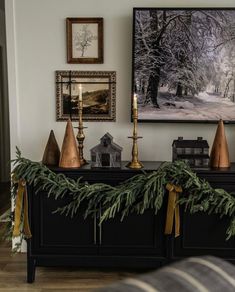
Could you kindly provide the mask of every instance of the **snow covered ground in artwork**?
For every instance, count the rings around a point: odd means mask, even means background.
[[[168,92],[160,92],[158,101],[160,109],[147,105],[146,106],[138,105],[139,111],[139,119],[142,120],[203,120],[205,121],[222,119],[226,121],[227,120],[235,120],[235,103],[228,99],[212,93],[206,92],[199,93],[199,95],[194,97],[190,96],[179,98]]]

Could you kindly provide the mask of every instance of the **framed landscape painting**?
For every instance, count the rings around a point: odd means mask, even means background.
[[[221,119],[228,123],[235,123],[235,9],[229,8],[202,8],[171,8],[134,8],[133,14],[133,60],[132,93],[137,95],[138,101],[138,120],[145,122],[202,122],[214,123]]]
[[[81,86],[83,105],[83,121],[115,121],[116,115],[116,71],[63,71],[56,71],[56,121],[63,121],[69,118],[72,120],[78,120],[78,103],[80,88]]]

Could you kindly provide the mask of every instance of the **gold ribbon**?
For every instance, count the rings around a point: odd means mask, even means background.
[[[175,184],[168,183],[166,186],[166,188],[169,192],[168,202],[167,211],[166,221],[165,230],[165,234],[170,235],[168,234],[172,234],[173,227],[173,223],[175,220],[175,237],[179,236],[180,234],[180,219],[179,206],[177,203],[179,197],[179,193],[183,192],[182,191],[182,188],[179,186],[173,185]]]
[[[23,216],[23,233],[26,238],[30,238],[32,237],[29,224],[28,213],[28,201],[26,184],[25,180],[21,179],[18,182],[18,188],[16,196],[16,200],[15,213],[14,220],[13,237],[15,237],[20,236],[21,232],[21,227],[20,229],[22,214]]]

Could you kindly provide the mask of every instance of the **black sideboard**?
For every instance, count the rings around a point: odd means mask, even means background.
[[[105,222],[100,226],[97,218],[88,218],[84,220],[82,211],[74,218],[52,213],[60,206],[64,206],[68,198],[56,200],[47,197],[47,193],[42,191],[35,195],[33,187],[28,186],[29,216],[32,238],[28,240],[27,255],[28,266],[27,271],[27,282],[32,283],[35,278],[35,267],[40,266],[71,266],[86,267],[147,268],[156,268],[175,260],[190,256],[195,256],[208,254],[220,257],[235,263],[235,239],[225,240],[226,236],[225,232],[229,222],[228,218],[220,218],[214,215],[207,215],[203,213],[190,214],[181,210],[181,234],[178,238],[164,235],[164,231],[166,215],[167,195],[164,200],[163,206],[156,216],[153,210],[148,210],[142,215],[131,214],[121,222],[119,217]],[[123,161],[121,169],[92,169],[87,165],[79,169],[67,169],[51,168],[57,173],[63,173],[67,176],[76,179],[81,176],[90,183],[101,182],[115,185],[141,172],[141,170],[132,170],[125,167],[126,163]],[[209,181],[213,187],[223,188],[231,192],[235,192],[235,164],[232,164],[231,169],[222,171],[207,169],[195,169],[198,175]],[[158,169],[162,162],[144,162],[144,171],[149,172]],[[85,210],[86,206],[80,207]]]

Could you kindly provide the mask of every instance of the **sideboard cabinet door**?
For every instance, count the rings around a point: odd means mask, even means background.
[[[228,218],[221,218],[216,215],[208,215],[204,213],[199,213],[193,214],[185,213],[181,215],[183,218],[181,228],[181,236],[175,239],[174,248],[174,257],[200,256],[201,255],[212,255],[217,256],[235,261],[235,239],[231,238],[230,240],[226,241],[226,229],[229,224]]]
[[[235,239],[234,237],[226,241],[226,230],[230,223],[230,219],[226,216],[220,218],[220,215],[212,214],[209,215],[203,212],[200,212],[193,214],[181,211],[181,236],[174,241],[174,253],[173,257],[178,258],[190,256],[211,255],[217,256],[231,261],[235,263]],[[226,189],[229,192],[235,192],[235,176],[230,176],[225,173],[221,172],[220,175],[215,176],[207,175],[200,175],[210,182],[213,187]]]
[[[58,200],[52,198],[48,198],[47,193],[43,192],[39,192],[38,194],[33,194],[32,187],[29,192],[29,205],[32,236],[31,243],[31,249],[33,254],[75,254],[97,254],[98,250],[96,242],[96,229],[97,225],[95,221],[97,219],[89,218],[85,220],[83,216],[84,212],[79,213],[73,218],[53,212],[60,206],[65,205],[68,200],[66,198]]]
[[[163,234],[163,228],[164,224],[162,219],[163,219],[162,211],[160,211],[158,215],[155,215],[153,210],[147,210],[142,215],[134,214],[130,214],[121,221],[120,215],[114,218],[102,223],[98,230],[100,247],[98,252],[103,255],[132,255],[139,256],[137,255],[145,256],[150,255],[156,257],[164,258],[166,254],[165,238]]]

